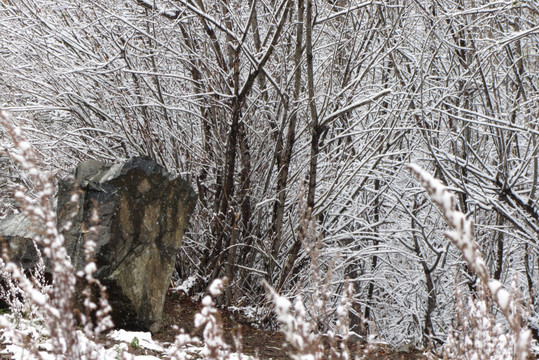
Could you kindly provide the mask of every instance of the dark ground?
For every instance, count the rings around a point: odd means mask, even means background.
[[[224,310],[220,312],[225,331],[225,337],[228,344],[234,344],[233,336],[241,331],[243,354],[252,355],[261,360],[289,360],[288,352],[291,348],[285,343],[284,336],[279,332],[264,331],[256,328],[243,316]],[[169,291],[166,298],[164,310],[164,322],[161,332],[152,335],[152,339],[163,344],[165,348],[167,343],[173,343],[177,332],[173,327],[183,328],[186,333],[202,337],[199,330],[194,329],[194,317],[202,308],[201,302],[196,302],[190,297],[181,292]],[[400,353],[388,346],[380,345],[374,348],[366,360],[418,360],[426,359],[418,349],[407,353]],[[152,355],[164,359],[168,358],[156,352],[142,348],[135,349],[130,347],[130,352],[139,355]],[[364,346],[358,343],[348,344],[352,355],[364,353]],[[113,346],[114,341],[104,336],[103,340],[106,348]],[[0,354],[0,360],[12,359],[10,354]],[[196,353],[190,353],[194,359],[200,359]],[[0,351],[5,349],[4,344],[0,343]]]
[[[277,360],[289,360],[288,352],[289,348],[285,343],[284,336],[279,332],[273,332],[256,329],[248,321],[235,314],[225,311],[221,311],[222,318],[225,330],[227,343],[234,344],[232,336],[241,330],[242,338],[242,354],[253,355],[262,360],[270,359]],[[194,332],[194,316],[202,307],[200,303],[194,302],[192,298],[181,292],[168,291],[164,311],[164,325],[162,331],[152,336],[155,341],[173,343],[176,332],[171,327],[175,325],[189,333]],[[387,345],[379,345],[374,348],[367,360],[421,360],[427,358],[418,350],[413,350],[409,353],[400,353]],[[352,354],[363,354],[364,348],[358,343],[348,345]]]

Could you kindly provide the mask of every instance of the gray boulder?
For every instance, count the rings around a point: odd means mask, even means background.
[[[149,158],[135,157],[121,164],[110,164],[91,160],[77,166],[74,177],[59,181],[58,192],[58,225],[60,229],[69,222],[73,223],[69,231],[64,234],[66,247],[76,271],[81,270],[85,267],[84,243],[88,235],[97,243],[95,257],[97,268],[96,276],[107,288],[114,324],[121,328],[158,331],[161,326],[165,296],[172,277],[177,254],[182,243],[183,236],[196,203],[196,193],[182,178],[172,176],[162,167]],[[93,225],[90,220],[93,208],[98,212],[99,218],[94,235],[86,231]],[[78,203],[71,202],[72,193],[80,192]]]
[[[24,214],[15,214],[0,220],[0,236],[5,243],[8,257],[12,261],[25,270],[33,269],[37,265],[39,258],[34,239],[37,234],[40,230],[35,228],[35,226]]]

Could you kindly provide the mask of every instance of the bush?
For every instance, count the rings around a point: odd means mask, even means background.
[[[40,170],[37,156],[7,113],[1,111],[0,118],[18,152],[11,156],[28,175],[32,185],[31,191],[21,187],[15,191],[15,197],[21,204],[23,211],[41,231],[35,240],[51,264],[52,281],[46,283],[44,275],[44,261],[40,260],[34,272],[26,273],[4,255],[0,263],[0,274],[3,280],[0,296],[9,304],[12,313],[0,315],[0,327],[4,338],[27,350],[30,356],[42,358],[38,345],[37,335],[26,330],[25,321],[41,322],[50,345],[46,350],[57,359],[100,359],[108,356],[98,337],[113,326],[109,315],[111,310],[106,297],[106,290],[93,275],[97,267],[92,258],[96,243],[88,239],[85,246],[87,266],[76,275],[63,243],[63,236],[56,226],[56,215],[52,199],[54,193],[53,178]],[[443,347],[443,359],[526,359],[529,354],[531,333],[524,324],[525,313],[515,284],[512,291],[505,290],[500,282],[491,278],[473,235],[473,222],[455,208],[453,197],[441,183],[416,165],[410,165],[411,171],[418,177],[452,229],[445,234],[461,252],[468,268],[478,276],[477,296],[469,300],[467,306],[457,289],[456,320]],[[336,311],[336,322],[332,324],[328,309],[329,290],[333,274],[330,268],[323,277],[318,261],[321,244],[315,221],[310,214],[310,209],[301,203],[298,237],[309,256],[313,286],[310,302],[298,295],[293,302],[277,293],[268,283],[264,284],[275,307],[276,319],[282,326],[286,340],[293,348],[292,359],[326,359],[343,360],[351,358],[347,344],[353,287],[347,283]],[[202,299],[203,308],[195,318],[195,326],[202,331],[202,340],[181,330],[168,353],[174,359],[185,359],[184,346],[191,344],[205,344],[201,354],[206,359],[231,359],[233,355],[232,347],[225,342],[223,325],[214,300],[224,292],[225,280],[214,280],[209,288],[209,294]],[[75,286],[79,277],[88,285],[83,293],[85,313],[78,312],[74,307]],[[504,331],[493,315],[491,304],[495,304],[506,320],[509,332]],[[115,357],[129,358],[129,354],[115,348],[113,352]],[[92,287],[101,290],[97,303],[92,300]],[[241,359],[241,340],[237,339],[235,350]],[[130,345],[136,349],[140,344],[135,337]],[[94,212],[93,221],[98,222],[98,216]],[[74,202],[78,195],[73,193]]]

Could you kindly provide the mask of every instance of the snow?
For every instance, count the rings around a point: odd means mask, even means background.
[[[491,279],[488,284],[488,286],[495,300],[500,307],[502,311],[506,311],[508,309],[510,301],[510,293],[504,289],[502,284],[497,280]]]
[[[121,329],[119,330],[115,330],[110,333],[109,337],[117,341],[123,342],[130,343],[136,338],[138,338],[139,346],[146,349],[155,351],[159,352],[163,352],[164,348],[160,345],[152,340],[151,332],[144,332],[128,331]]]
[[[224,283],[223,280],[219,279],[215,279],[211,284],[208,290],[209,294],[213,296],[219,296],[222,292],[224,287]]]
[[[6,346],[5,350],[1,351],[0,354],[9,354],[12,356],[11,359],[16,360],[23,360],[36,359],[29,351],[17,345],[10,344]],[[99,360],[118,360],[118,351],[123,349],[124,351],[127,350],[127,345],[121,346],[116,345],[108,349],[101,349],[97,354]],[[53,360],[57,358],[54,355],[47,352],[47,346],[43,346],[43,344],[40,344],[40,349],[39,353],[40,357],[44,360]],[[130,357],[128,353],[123,359],[142,360],[161,360],[158,357],[150,355],[145,355],[131,356]]]
[[[0,316],[0,328],[9,328],[10,324],[10,322],[6,319],[4,315]]]
[[[22,348],[16,345],[7,345],[5,350],[1,352],[0,353],[5,354],[12,354],[12,355],[11,359],[16,360],[21,360],[34,359],[35,357],[31,356],[31,355],[28,350]],[[44,351],[39,351],[40,357],[41,355],[42,360],[53,360],[55,359],[54,355],[48,353]]]
[[[178,285],[173,289],[177,291],[182,291],[187,294],[188,294],[189,290],[196,284],[196,277],[193,275],[191,275],[179,285]]]
[[[147,332],[143,332],[120,330],[114,330],[108,336],[112,339],[121,343],[112,346],[106,349],[86,338],[81,331],[77,331],[77,335],[82,348],[89,349],[95,349],[98,360],[114,360],[118,359],[118,351],[123,350],[125,355],[124,359],[137,360],[155,360],[161,358],[151,355],[140,355],[136,356],[128,353],[129,348],[128,346],[136,337],[140,347],[148,350],[171,355],[171,349],[166,349],[152,339],[151,333]],[[17,360],[30,359],[36,359],[27,350],[11,341],[15,338],[14,330],[6,330],[0,333],[0,342],[6,345],[5,349],[0,354],[11,354],[13,359]],[[20,325],[25,329],[24,333],[32,339],[44,339],[44,333],[37,328],[38,323],[22,319]],[[205,349],[205,347],[187,345],[181,351],[182,356],[179,358],[198,358],[197,354],[201,354]],[[49,353],[52,347],[50,340],[43,340],[43,342],[36,344],[39,348],[39,353],[44,360],[55,359],[54,355]],[[11,323],[9,317],[0,316],[0,326],[10,326]],[[236,354],[231,354],[230,359],[245,360],[253,360],[256,358],[245,356],[240,357]],[[81,360],[87,359],[84,356]]]

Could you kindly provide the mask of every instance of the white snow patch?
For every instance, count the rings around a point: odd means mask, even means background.
[[[174,289],[174,290],[179,291],[184,291],[187,295],[189,291],[196,283],[196,277],[192,275],[193,276],[190,276],[179,285],[177,285]]]
[[[31,353],[27,350],[22,348],[22,347],[15,345],[7,345],[5,350],[1,352],[0,353],[5,354],[10,354],[12,355],[11,359],[16,360],[25,360],[34,358],[33,356],[31,357]],[[40,354],[42,359],[45,360],[55,360],[55,359],[54,355],[48,353],[40,350],[39,354]]]
[[[152,351],[163,352],[164,350],[162,346],[152,340],[151,333],[149,332],[142,332],[128,331],[121,329],[112,331],[108,336],[115,340],[123,342],[130,343],[136,338],[138,339],[139,346]]]

